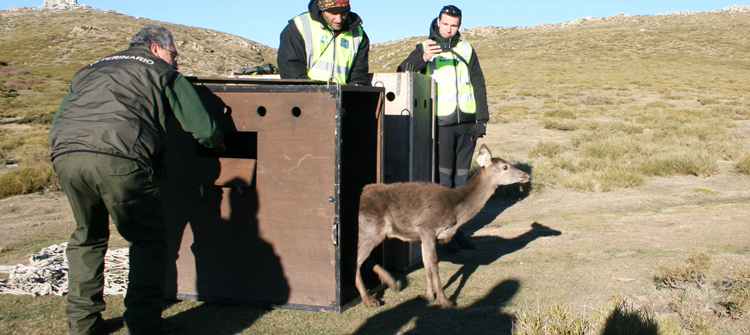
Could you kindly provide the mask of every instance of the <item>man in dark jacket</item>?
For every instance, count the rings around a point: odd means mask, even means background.
[[[174,334],[177,329],[161,318],[167,251],[167,238],[159,183],[163,169],[165,123],[173,117],[202,144],[220,151],[223,147],[223,133],[205,109],[191,84],[178,71],[178,55],[171,32],[161,26],[149,25],[133,36],[129,49],[98,60],[78,71],[71,81],[70,90],[59,108],[50,131],[51,158],[62,189],[69,199],[77,225],[68,243],[66,254],[69,264],[69,290],[66,310],[70,334],[107,334],[101,314],[105,307],[103,296],[103,281],[104,260],[109,238],[109,216],[122,237],[130,242],[129,283],[124,303],[126,308],[123,318],[129,334]]]
[[[280,35],[280,43],[277,60],[280,75],[282,79],[309,79],[343,84],[348,83],[363,85],[368,84],[369,58],[369,39],[362,27],[362,21],[356,13],[350,12],[349,0],[311,0],[308,6],[309,11],[302,14],[292,19]]]
[[[459,30],[462,17],[461,10],[454,6],[450,5],[442,8],[439,15],[431,24],[429,39],[417,45],[415,49],[399,66],[398,71],[417,71],[431,76],[436,81],[436,94],[435,111],[438,121],[438,145],[439,183],[447,188],[463,186],[467,182],[473,154],[477,139],[486,133],[486,124],[489,119],[485,82],[476,52],[468,42],[461,39]],[[443,247],[444,251],[458,251],[459,247],[472,250],[473,244],[459,230],[451,243]]]

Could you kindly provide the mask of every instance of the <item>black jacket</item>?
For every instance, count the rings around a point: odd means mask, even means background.
[[[79,151],[102,153],[140,161],[158,172],[163,168],[164,137],[167,118],[174,115],[170,98],[166,95],[167,88],[182,76],[170,65],[150,52],[148,47],[137,46],[100,59],[78,71],[71,81],[70,92],[61,106],[49,134],[52,160],[63,153]],[[219,146],[223,140],[223,133],[201,105],[180,110],[185,122],[180,122],[186,130],[199,136],[207,146]],[[199,99],[193,88],[188,87],[192,99],[181,102],[190,104]]]
[[[282,32],[280,36],[280,43],[278,51],[277,62],[281,79],[310,79],[307,75],[308,70],[307,66],[305,44],[303,37],[291,19],[288,24]],[[362,39],[349,76],[349,83],[364,85],[369,85],[369,80],[368,76],[369,68],[369,39],[366,33],[363,33]],[[350,12],[341,31],[347,31],[355,28],[363,24],[361,19],[355,12]],[[309,11],[313,19],[325,25],[325,21],[322,16],[317,4],[319,0],[311,0],[308,6]]]
[[[476,122],[483,121],[485,122],[489,120],[489,116],[485,82],[484,76],[475,50],[472,49],[472,54],[470,58],[468,66],[470,73],[470,78],[474,91],[477,108],[476,115]],[[426,75],[427,63],[423,59],[424,50],[421,42],[398,67],[398,71],[402,72],[406,71],[407,63],[415,64],[413,70]],[[444,42],[445,38],[440,35],[437,24],[437,18],[431,22],[429,38],[434,41]],[[451,45],[454,47],[460,38],[460,32],[457,32],[455,36],[451,39]],[[449,125],[447,124],[439,124],[442,125]]]

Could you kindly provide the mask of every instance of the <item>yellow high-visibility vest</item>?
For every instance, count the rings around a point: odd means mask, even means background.
[[[435,80],[436,90],[436,114],[439,116],[445,116],[456,113],[457,106],[463,113],[472,114],[476,114],[477,107],[475,98],[473,85],[471,83],[470,72],[468,66],[473,49],[471,45],[461,39],[453,49],[457,53],[462,56],[464,60],[462,60],[450,51],[443,52],[427,62],[427,67],[429,75]],[[429,41],[422,42],[423,48],[426,48]]]
[[[336,36],[320,22],[313,20],[309,12],[297,16],[293,19],[305,42],[307,65],[309,78],[314,80],[339,83],[343,84],[347,82],[363,36],[363,31],[360,25],[355,29],[342,32]]]

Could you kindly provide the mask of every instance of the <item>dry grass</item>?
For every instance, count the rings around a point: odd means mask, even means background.
[[[658,287],[667,288],[683,288],[687,286],[693,286],[702,287],[710,281],[714,266],[711,255],[704,253],[693,253],[685,260],[684,264],[671,267],[663,266],[659,269],[659,273],[654,276],[654,280]]]

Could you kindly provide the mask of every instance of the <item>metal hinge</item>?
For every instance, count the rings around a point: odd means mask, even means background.
[[[337,217],[335,217],[332,229],[332,238],[333,244],[334,246],[338,246],[339,226],[339,218]]]
[[[339,97],[339,85],[336,84],[330,85],[330,82],[328,86],[328,87],[330,95],[330,98],[335,99]]]

